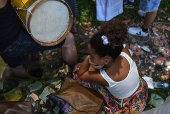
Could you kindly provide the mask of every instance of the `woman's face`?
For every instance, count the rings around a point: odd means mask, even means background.
[[[94,49],[92,49],[91,44],[88,44],[88,48],[90,55],[90,57],[91,61],[97,65],[104,65],[104,60],[98,55],[94,52]]]

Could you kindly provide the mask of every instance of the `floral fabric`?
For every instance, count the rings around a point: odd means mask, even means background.
[[[77,76],[77,72],[79,69],[81,65],[81,63],[78,63],[75,67],[73,71],[74,79],[78,81],[80,85],[81,84],[84,87],[90,88],[95,90],[102,95],[106,103],[106,106],[105,104],[104,109],[107,113],[108,114],[134,114],[139,113],[143,111],[146,105],[147,100],[148,96],[148,89],[147,84],[141,77],[140,80],[140,84],[136,92],[129,97],[125,99],[118,99],[111,95],[109,91],[108,91],[106,87],[100,84],[95,83],[91,83],[83,81],[80,80]]]

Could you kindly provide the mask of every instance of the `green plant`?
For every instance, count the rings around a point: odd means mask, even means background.
[[[78,15],[77,19],[81,24],[78,25],[79,27],[84,28],[85,26],[84,27],[84,22],[88,22],[88,21],[92,22],[92,25],[97,26],[102,24],[103,22],[98,21],[96,18],[96,1],[94,0],[77,0],[77,3],[79,11],[79,17]],[[143,20],[143,18],[141,18],[138,14],[139,7],[140,1],[141,0],[135,0],[134,8],[133,9],[129,9],[125,8],[123,9],[123,13],[115,17],[116,20],[118,20],[122,21],[128,19],[135,19],[136,24],[137,23]],[[156,22],[158,19],[158,17],[163,18],[170,16],[170,10],[165,11],[165,13],[161,12],[162,9],[166,8],[170,8],[170,6],[168,6],[168,4],[169,0],[162,0],[158,10],[158,12],[157,16],[155,20]]]
[[[96,1],[92,0],[77,0],[77,3],[79,11],[79,17],[78,15],[77,20],[82,24],[79,24],[79,27],[85,27],[84,24],[84,22],[92,22],[93,25],[97,25],[96,24],[98,25],[102,23],[102,22],[97,21],[96,16]]]

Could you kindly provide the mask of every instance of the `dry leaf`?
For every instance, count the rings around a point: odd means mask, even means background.
[[[39,100],[39,97],[35,94],[33,93],[29,95],[32,97],[34,101]]]
[[[136,56],[144,54],[144,51],[142,50],[138,52],[134,52],[134,53]]]
[[[131,22],[131,19],[126,19],[128,20],[121,21],[126,24],[127,24]]]
[[[124,15],[121,16],[124,18],[126,18],[126,16]]]
[[[165,37],[168,38],[169,37],[167,33],[165,33]]]
[[[169,79],[169,74],[165,75],[163,75],[162,74],[161,79],[165,80]]]
[[[164,10],[160,10],[160,12],[165,13],[165,11]]]
[[[52,60],[53,59],[51,55],[47,55],[46,58],[48,60]]]
[[[44,104],[43,99],[42,101],[41,99],[40,104]]]
[[[155,63],[156,63],[160,64],[165,62],[163,61],[167,59],[165,57],[161,57],[159,58],[153,59]]]
[[[159,30],[155,27],[152,28],[153,33],[155,33]]]

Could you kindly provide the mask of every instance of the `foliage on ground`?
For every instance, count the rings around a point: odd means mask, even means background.
[[[104,22],[99,22],[96,18],[96,0],[77,0],[77,3],[79,11],[79,17],[78,15],[77,19],[80,23],[77,25],[80,27],[84,27],[84,22],[89,22],[89,20],[92,24],[93,25],[97,25],[97,26],[102,24]],[[135,0],[134,8],[133,9],[129,9],[125,8],[123,9],[123,13],[119,15],[116,17],[114,18],[121,21],[128,19],[135,19],[136,24],[137,23],[143,20],[143,18],[141,18],[138,14],[140,0]],[[155,21],[159,21],[159,19],[164,19],[166,20],[170,15],[170,10],[168,10],[168,8],[170,9],[170,6],[168,4],[169,0],[162,0],[158,10],[158,13],[156,18]]]

